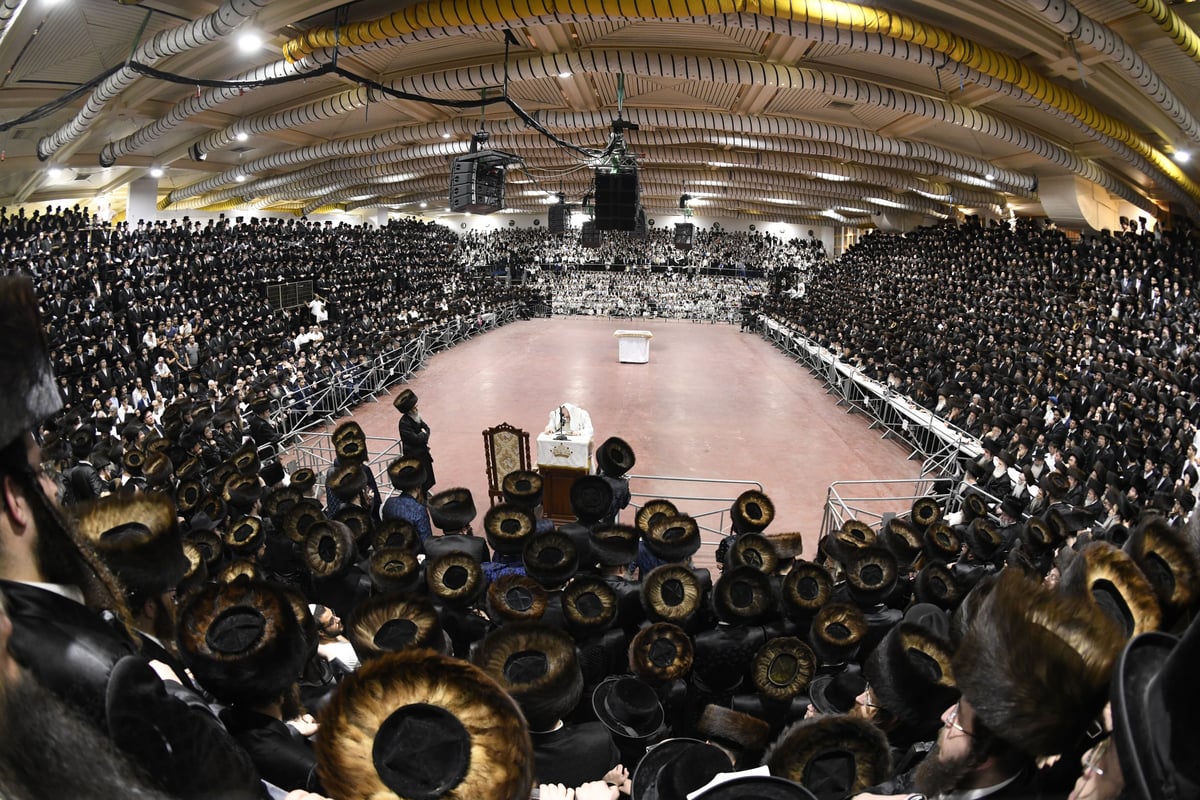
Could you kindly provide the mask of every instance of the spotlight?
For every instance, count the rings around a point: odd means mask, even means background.
[[[1185,150],[1177,150],[1174,154],[1174,158],[1177,163],[1184,164],[1190,162],[1191,155],[1189,151]]]
[[[985,180],[994,181],[996,176],[993,172],[989,171],[989,172],[985,174]]]
[[[235,178],[236,182],[241,183],[246,181],[246,176],[242,174],[238,174]]]
[[[261,37],[256,33],[248,31],[240,35],[237,41],[239,49],[243,52],[249,53],[256,52],[262,48],[263,43]]]
[[[248,140],[248,132],[240,131],[235,134],[236,141],[243,142]]]
[[[160,167],[154,167],[149,172],[150,176],[156,178],[161,178],[164,174],[164,170]]]

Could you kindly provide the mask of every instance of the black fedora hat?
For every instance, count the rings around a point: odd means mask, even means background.
[[[616,591],[611,585],[598,577],[586,575],[579,575],[562,591],[562,609],[569,629],[577,635],[587,635],[609,628],[616,619],[618,609]]]
[[[476,516],[476,508],[470,490],[462,487],[456,487],[439,492],[429,497],[427,507],[432,523],[442,531],[457,531],[469,526]]]
[[[680,564],[665,564],[655,568],[641,580],[641,599],[648,618],[653,620],[683,624],[699,609],[704,599],[702,595],[703,588],[699,578],[690,568]]]
[[[607,438],[597,449],[596,454],[597,464],[600,471],[610,477],[619,478],[626,474],[635,464],[636,458],[632,447],[624,440],[615,436]]]
[[[478,645],[471,660],[514,698],[523,711],[532,730],[547,730],[573,710],[581,699],[584,681],[574,640],[564,631],[541,623],[522,622],[507,624],[489,633]]]
[[[694,649],[692,641],[682,628],[670,623],[656,622],[641,628],[630,643],[629,652],[630,669],[635,675],[652,684],[664,683],[686,676],[691,670],[694,659]]]
[[[816,657],[810,646],[797,637],[777,637],[767,641],[756,653],[751,669],[752,682],[760,695],[771,700],[789,700],[805,692],[808,688],[817,666]]]
[[[337,797],[401,797],[416,800],[455,798],[478,800],[527,800],[534,783],[534,757],[528,729],[514,700],[492,679],[472,664],[427,651],[415,650],[389,654],[370,661],[344,680],[318,719],[323,735],[317,741],[318,775],[326,792]]]
[[[794,563],[784,578],[780,592],[783,611],[793,621],[807,622],[816,613],[833,597],[834,581],[828,570],[824,566],[811,562],[802,560]]]
[[[1200,798],[1200,762],[1194,756],[1200,749],[1191,711],[1200,706],[1194,668],[1200,660],[1200,625],[1193,621],[1181,638],[1160,632],[1150,632],[1138,636],[1126,645],[1116,665],[1110,691],[1113,720],[1113,733],[1127,793],[1137,800],[1150,800],[1161,797]]]
[[[592,706],[597,719],[613,733],[626,739],[643,740],[651,738],[663,727],[665,712],[656,692],[650,685],[631,675],[609,676],[597,686],[592,695]]]
[[[548,598],[546,590],[536,581],[527,576],[516,573],[507,573],[490,582],[486,591],[486,605],[489,617],[499,626],[511,622],[538,622],[546,611]]]
[[[834,715],[848,713],[855,707],[857,697],[866,689],[867,682],[860,671],[844,670],[836,673],[824,673],[813,679],[809,686],[809,700],[814,709],[822,714]]]
[[[495,553],[505,555],[516,555],[523,551],[526,541],[533,535],[536,525],[534,517],[526,508],[506,503],[502,503],[491,507],[485,512],[483,524],[486,540]]]
[[[547,588],[559,588],[574,576],[578,569],[579,563],[578,551],[572,539],[560,531],[547,531],[529,537],[525,542],[522,554],[526,573]]]
[[[723,622],[736,625],[759,625],[774,611],[775,596],[768,576],[754,567],[743,566],[727,570],[719,579],[713,589],[713,606],[716,616]]]
[[[485,577],[480,563],[466,553],[450,551],[425,564],[426,580],[429,592],[435,599],[456,607],[467,607],[480,597],[485,587]]]
[[[387,472],[392,486],[400,491],[410,490],[424,485],[427,477],[425,462],[421,459],[402,456],[390,462]]]
[[[630,564],[637,558],[638,546],[641,536],[640,530],[634,526],[619,524],[597,527],[590,532],[592,556],[595,562],[602,566],[624,566]]]
[[[675,516],[679,513],[676,506],[667,499],[654,499],[647,502],[643,507],[639,509],[635,517],[635,523],[644,536],[648,534],[652,526],[662,518]]]
[[[406,650],[428,649],[446,652],[446,642],[438,615],[429,598],[418,594],[399,592],[370,597],[359,603],[346,627],[346,634],[360,660],[365,661],[390,653]]]
[[[775,516],[775,509],[772,501],[763,491],[752,489],[744,492],[736,498],[730,509],[731,523],[734,532],[739,533],[760,532],[769,526]]]
[[[666,562],[678,562],[686,560],[699,550],[701,543],[699,526],[693,517],[685,515],[661,517],[644,536],[645,545],[653,555]]]
[[[735,537],[726,555],[726,566],[732,567],[745,566],[750,566],[768,575],[774,574],[780,563],[780,559],[774,544],[767,536],[761,533],[745,533]]]
[[[576,479],[571,485],[569,496],[572,509],[579,521],[585,524],[593,524],[609,514],[613,500],[613,487],[600,475],[585,475]]]
[[[525,507],[534,507],[541,504],[544,490],[544,481],[540,474],[531,470],[515,470],[504,476],[501,487],[506,502]]]
[[[675,738],[665,740],[649,748],[637,765],[632,776],[632,800],[686,800],[688,794],[704,786],[719,773],[733,771],[733,763],[727,753],[715,745],[691,738]]]

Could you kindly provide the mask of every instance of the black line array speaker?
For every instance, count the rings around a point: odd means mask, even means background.
[[[569,206],[561,203],[550,206],[548,214],[548,229],[551,234],[560,234],[565,232],[569,210]]]
[[[690,223],[675,223],[674,246],[680,250],[691,250],[694,240],[694,224]]]
[[[595,249],[600,247],[600,233],[595,222],[591,221],[583,222],[580,242],[582,247],[586,248]]]
[[[633,233],[633,238],[639,240],[645,240],[648,234],[647,229],[647,220],[644,208],[639,205],[636,212],[635,219],[635,225]]]
[[[489,214],[500,210],[504,207],[505,187],[504,160],[478,156],[490,155],[489,151],[457,157],[451,167],[449,198],[452,211],[479,214]]]
[[[598,230],[611,230],[632,231],[636,229],[639,195],[638,174],[636,170],[614,172],[604,169],[595,171],[595,221]]]

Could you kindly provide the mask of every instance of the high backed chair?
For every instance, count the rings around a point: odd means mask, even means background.
[[[503,497],[502,486],[503,480],[510,472],[531,469],[530,446],[530,436],[528,432],[514,427],[506,422],[482,431],[484,443],[490,505],[495,505],[499,498]]]

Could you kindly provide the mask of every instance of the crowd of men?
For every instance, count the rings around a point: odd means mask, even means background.
[[[714,572],[693,564],[701,545],[699,522],[665,499],[628,509],[635,446],[614,436],[597,447],[598,474],[578,478],[569,495],[576,520],[563,524],[542,518],[542,477],[525,470],[504,477],[502,502],[485,509],[445,477],[435,483],[428,431],[411,388],[393,396],[404,453],[375,476],[361,427],[346,420],[331,433],[337,459],[324,475],[284,468],[271,443],[271,372],[243,366],[241,396],[180,390],[136,430],[103,431],[67,405],[53,369],[73,323],[48,319],[56,273],[89,275],[100,263],[71,268],[40,256],[0,284],[0,484],[0,794],[9,797],[529,798],[798,798],[1045,798],[1200,797],[1190,702],[1200,629],[1192,621],[1200,595],[1200,564],[1193,541],[1200,515],[1178,517],[1147,501],[1109,527],[1078,524],[1085,507],[1067,499],[1072,469],[1083,469],[1071,423],[1101,371],[1129,419],[1117,446],[1187,432],[1129,398],[1180,385],[1190,351],[1169,371],[1142,337],[1140,289],[1091,331],[1087,362],[1065,358],[1067,334],[1085,341],[1088,300],[1124,290],[1088,277],[1095,252],[1122,245],[1121,260],[1182,244],[1138,234],[1080,243],[1075,265],[1046,254],[1059,233],[1022,224],[1011,230],[965,227],[872,238],[817,273],[802,300],[774,297],[765,308],[897,387],[921,380],[976,405],[1001,431],[981,430],[1002,463],[1022,442],[1003,440],[1005,413],[1047,452],[1030,467],[1046,507],[1017,506],[1017,493],[968,492],[961,510],[925,496],[877,529],[850,519],[803,559],[800,534],[774,530],[770,495],[752,490],[735,499]],[[398,331],[409,315],[474,314],[514,296],[450,267],[436,287],[383,251],[411,235],[430,246],[446,235],[415,223],[373,231],[269,223],[210,234],[244,243],[214,256],[230,276],[279,277],[251,242],[285,253],[297,239],[322,252],[289,276],[352,262],[377,279],[401,271],[422,300],[376,308],[373,330]],[[259,354],[265,343],[233,340],[278,330],[266,351],[281,354],[308,325],[233,294],[200,316],[201,327]],[[387,289],[359,282],[349,269],[321,286],[333,315],[321,348],[358,336],[369,357],[377,343],[356,319]],[[140,283],[204,299],[221,291],[214,271],[147,271]],[[976,349],[988,338],[1019,367],[1005,383],[968,357],[946,357],[951,343]],[[1063,438],[1037,405],[1025,412],[1004,407],[1023,393],[1061,410]],[[203,263],[204,230],[171,234],[156,239],[194,241],[198,251],[165,258]],[[87,220],[63,215],[58,238],[76,241]],[[1044,321],[1000,326],[997,306]],[[1002,301],[988,271],[968,261],[996,257]],[[67,305],[90,289],[59,277]],[[1173,255],[1181,285],[1193,280],[1187,255]],[[120,478],[101,480],[96,457],[119,465]],[[29,220],[7,244],[28,254]],[[1131,336],[1146,364],[1120,356]],[[70,467],[58,485],[46,455]],[[945,364],[941,380],[912,370]]]
[[[556,314],[659,318],[732,323],[743,296],[754,293],[761,293],[767,289],[766,279],[718,275],[696,275],[685,272],[657,273],[643,270],[614,272],[575,269],[540,273],[533,285],[552,300],[552,312]]]

